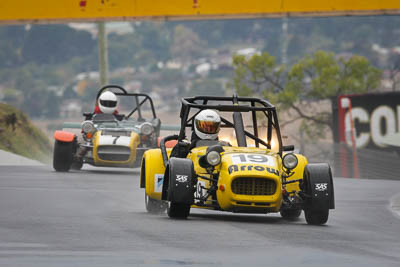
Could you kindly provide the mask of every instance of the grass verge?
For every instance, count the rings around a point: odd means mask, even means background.
[[[52,147],[48,138],[40,129],[36,128],[24,113],[11,106],[4,103],[0,103],[0,149],[14,153],[46,164],[50,163],[52,154]]]

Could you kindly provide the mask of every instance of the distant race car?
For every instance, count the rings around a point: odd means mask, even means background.
[[[142,160],[140,188],[145,188],[145,204],[148,212],[162,212],[166,210],[170,218],[187,218],[191,208],[198,208],[243,213],[264,213],[279,212],[283,218],[298,218],[303,210],[308,224],[326,224],[330,209],[335,209],[333,181],[330,166],[326,164],[309,164],[304,156],[293,153],[295,146],[283,146],[278,119],[275,107],[267,101],[256,98],[244,97],[220,97],[198,96],[182,99],[181,117],[181,127],[179,135],[168,136],[162,140],[160,148],[146,151]],[[196,143],[196,147],[190,148],[190,143],[185,138],[192,129],[194,117],[203,109],[210,109],[219,111],[221,118],[220,141],[203,140]],[[224,129],[233,132],[236,138],[230,145],[225,142],[221,133]],[[167,140],[178,140],[177,144],[172,150],[165,147]]]
[[[81,169],[84,163],[96,166],[119,167],[135,167],[140,166],[141,159],[144,152],[148,149],[158,147],[161,125],[161,121],[156,115],[152,99],[147,94],[135,93],[129,93],[122,87],[115,85],[108,85],[99,90],[96,100],[105,90],[110,90],[122,100],[129,100],[134,103],[134,107],[127,115],[117,114],[102,114],[84,113],[85,119],[81,124],[65,123],[63,128],[81,128],[81,139],[74,133],[62,130],[54,133],[55,142],[53,157],[53,166],[55,170],[64,172],[73,169]],[[152,114],[144,117],[144,108],[147,108],[146,114]]]

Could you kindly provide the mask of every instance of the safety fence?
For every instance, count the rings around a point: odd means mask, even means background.
[[[345,144],[340,143],[316,142],[306,144],[303,153],[308,159],[310,163],[325,162],[329,163],[331,166],[335,177],[359,178],[370,179],[389,179],[400,180],[400,151],[394,150],[390,151],[384,150],[378,150],[363,148],[356,149],[355,154],[352,148]]]

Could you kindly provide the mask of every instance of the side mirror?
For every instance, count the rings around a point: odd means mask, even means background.
[[[288,146],[284,146],[282,147],[283,151],[287,152],[290,151],[294,151],[295,148],[294,145],[286,145]]]

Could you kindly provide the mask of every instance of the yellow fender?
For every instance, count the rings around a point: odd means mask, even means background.
[[[290,177],[286,179],[288,181],[300,179],[303,179],[303,176],[305,167],[308,163],[307,158],[300,154],[294,154],[297,156],[298,160],[298,164],[296,168],[291,171],[294,173],[291,177]],[[287,184],[286,187],[287,191],[290,192],[295,190],[300,192],[299,183],[290,183],[292,184]]]
[[[142,160],[140,176],[141,178],[140,187],[145,188],[146,194],[150,197],[154,199],[161,200],[162,188],[165,170],[161,153],[161,149],[150,149],[145,152]],[[170,154],[171,149],[167,149],[168,155]]]

